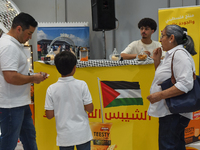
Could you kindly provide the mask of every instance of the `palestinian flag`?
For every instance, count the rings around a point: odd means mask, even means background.
[[[100,81],[101,85],[102,94],[103,100],[104,108],[111,107],[123,106],[134,105],[143,105],[143,100],[141,96],[141,92],[139,83],[137,82],[116,81],[115,81]]]

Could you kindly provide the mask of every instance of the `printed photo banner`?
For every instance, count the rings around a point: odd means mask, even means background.
[[[38,60],[43,60],[46,55],[47,57],[47,54],[52,54],[56,55],[58,53],[62,51],[67,51],[71,50],[77,55],[75,56],[79,56],[79,50],[84,48],[85,49],[89,50],[90,49],[89,42],[89,28],[88,23],[84,23],[78,22],[80,23],[39,23],[37,30],[37,44]]]
[[[200,27],[199,17],[200,11],[200,6],[196,6],[192,7],[186,7],[170,8],[166,9],[168,8],[159,9],[158,11],[159,29],[159,38],[161,34],[161,32],[165,27],[167,25],[175,24],[180,26],[183,27],[187,28],[187,34],[191,36],[193,38],[196,52],[197,52],[197,54],[193,56],[194,62],[195,62],[196,74],[199,74],[199,55],[200,57],[199,51],[200,45],[199,45]]]

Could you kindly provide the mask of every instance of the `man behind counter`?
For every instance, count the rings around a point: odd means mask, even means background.
[[[142,50],[149,56],[151,56],[154,49],[155,49],[162,46],[161,45],[160,42],[156,41],[154,41],[151,39],[151,35],[155,32],[157,28],[157,24],[156,23],[153,19],[149,18],[143,18],[138,24],[138,29],[139,27],[142,38],[141,40],[134,41],[127,46],[121,53],[121,57],[124,59],[135,59],[138,53],[139,54]],[[164,56],[164,54],[161,55]]]

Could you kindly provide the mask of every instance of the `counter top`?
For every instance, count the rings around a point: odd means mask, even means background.
[[[82,61],[78,60],[77,67],[77,68],[94,67],[112,67],[116,66],[133,65],[141,65],[150,64],[154,63],[153,58],[152,60],[149,56],[145,61],[140,61],[136,59],[130,60],[116,61],[112,61],[104,59],[98,59],[94,60]],[[39,61],[39,62],[47,64],[54,65],[54,61]]]

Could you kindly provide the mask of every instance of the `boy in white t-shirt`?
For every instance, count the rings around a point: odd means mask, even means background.
[[[91,95],[89,91],[88,87],[85,81],[75,79],[73,76],[76,70],[76,66],[77,60],[74,54],[67,51],[63,51],[55,56],[54,62],[56,67],[58,71],[61,75],[57,82],[49,86],[47,90],[45,104],[46,115],[49,120],[55,116],[56,123],[57,137],[57,144],[60,150],[74,150],[74,146],[76,145],[77,150],[90,150],[90,142],[92,139],[92,133],[89,124],[88,116],[86,112],[87,110],[90,114],[93,110],[93,105]]]

